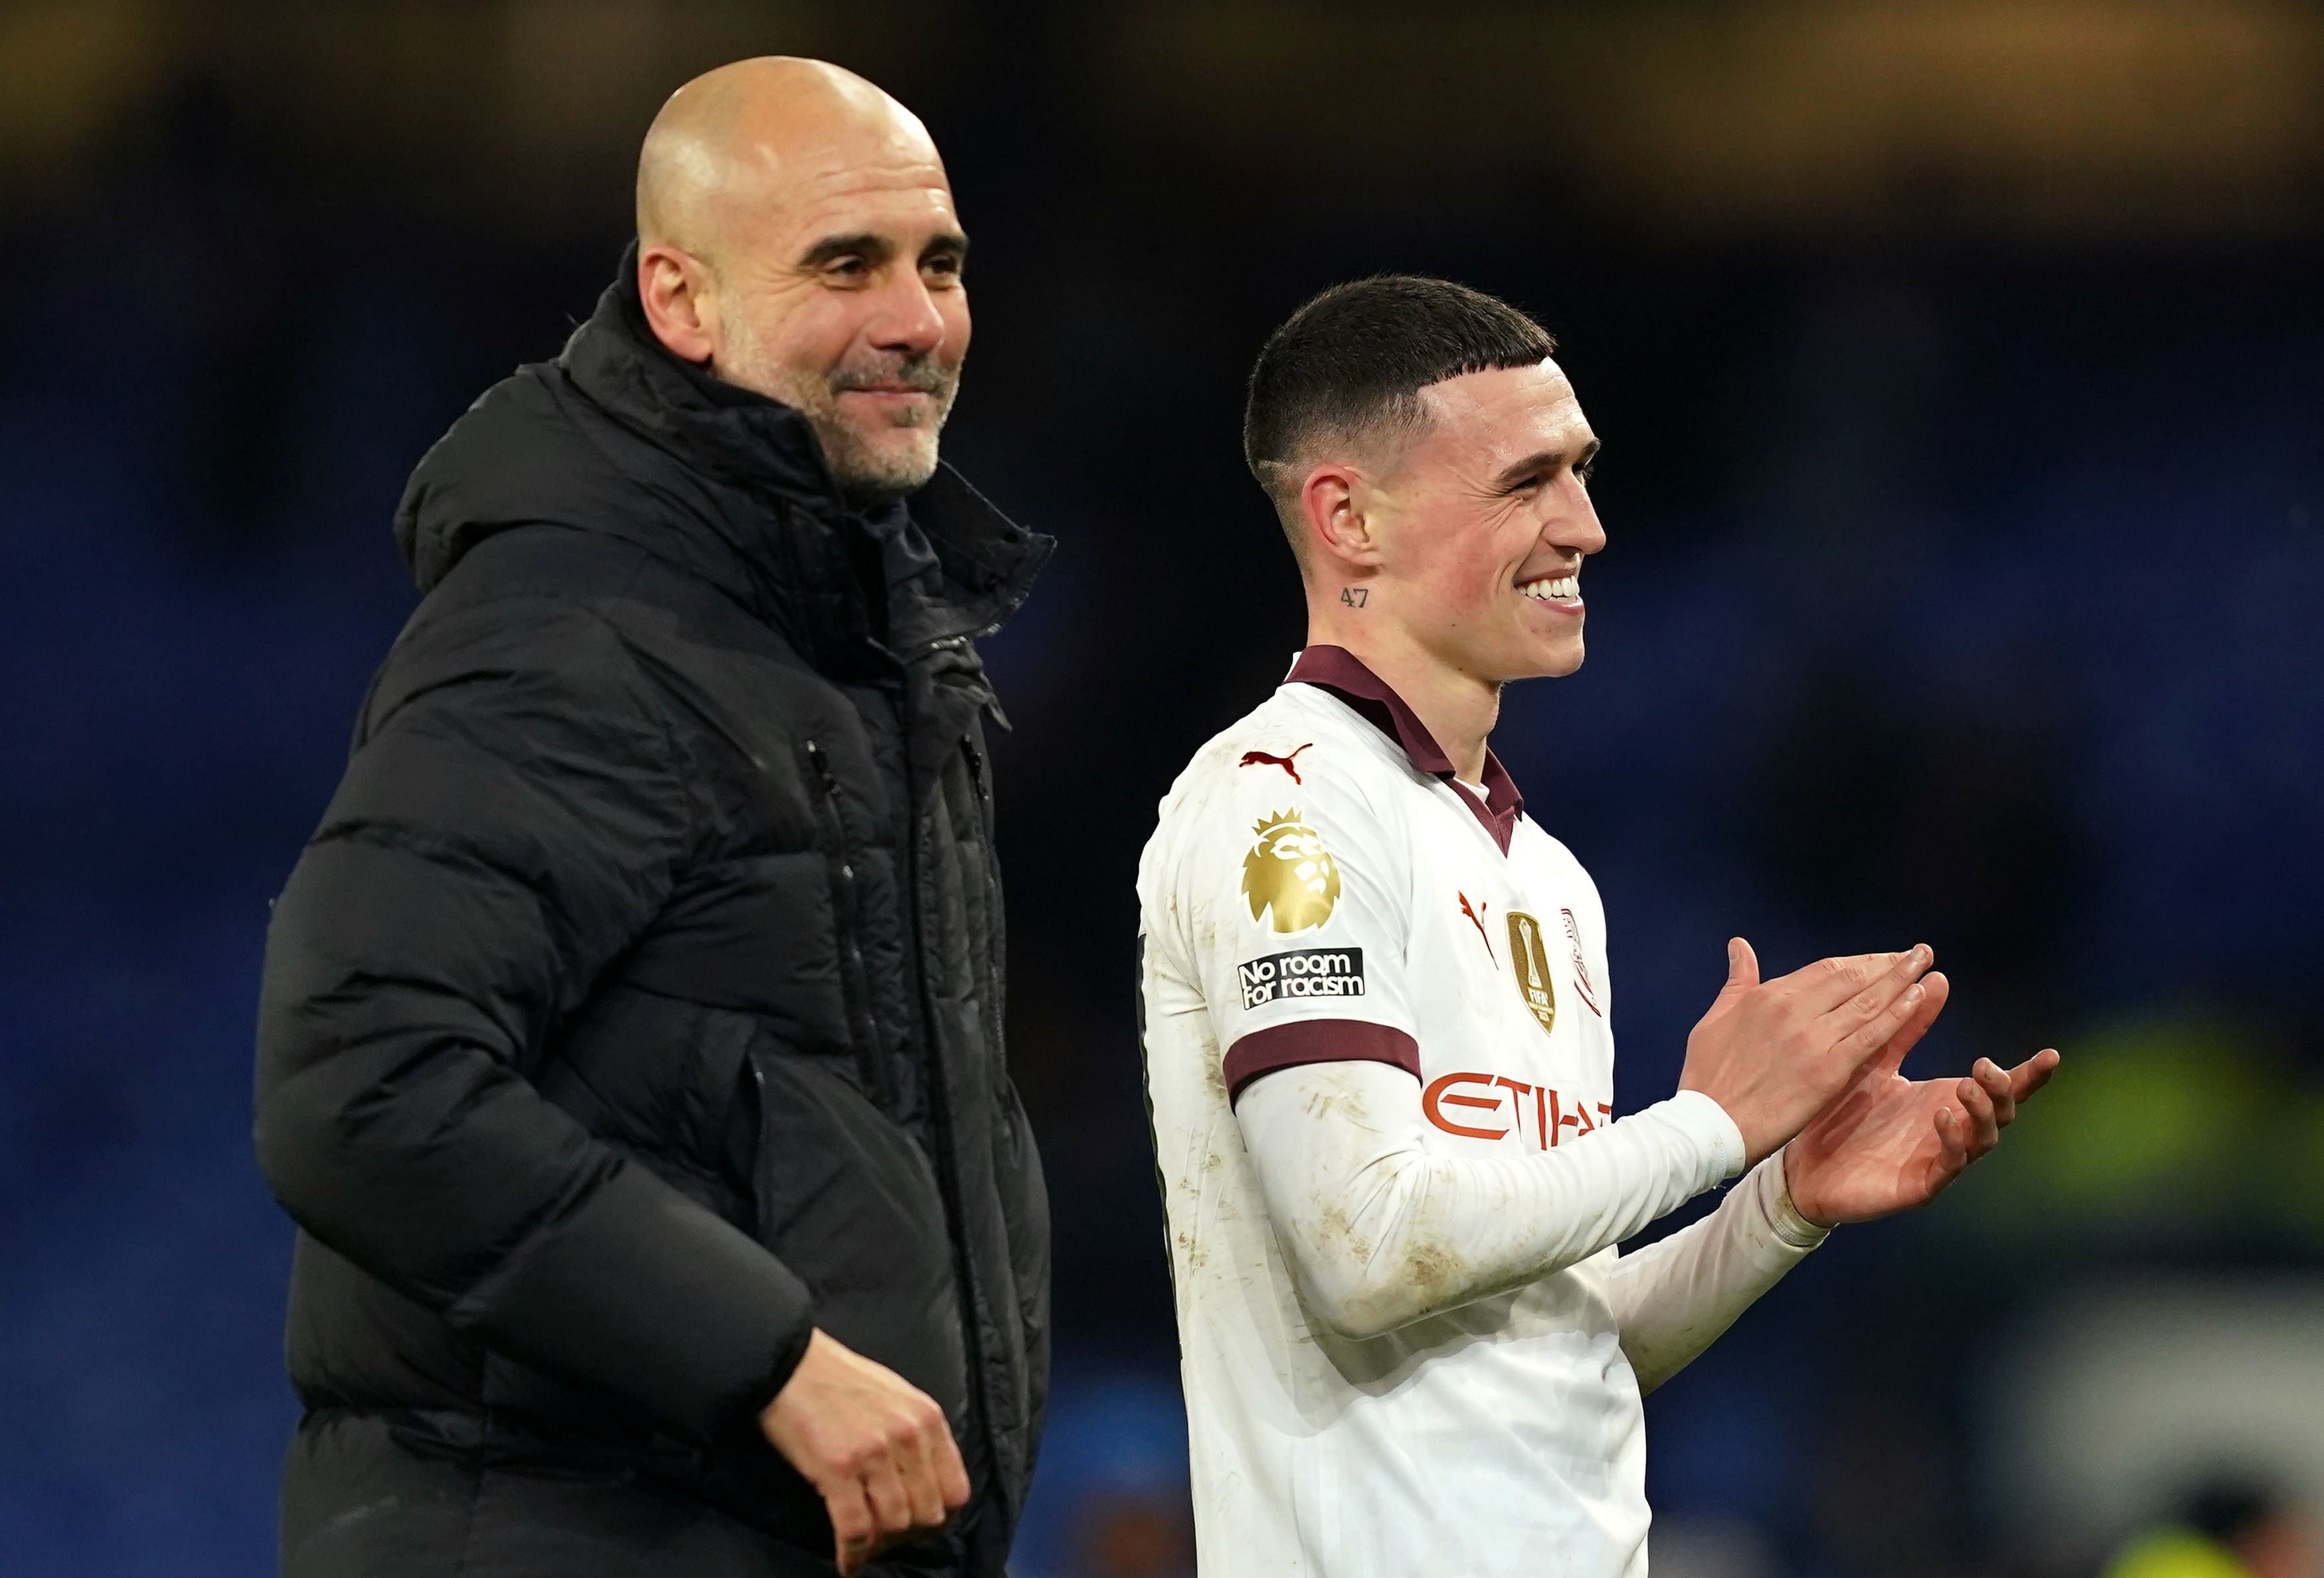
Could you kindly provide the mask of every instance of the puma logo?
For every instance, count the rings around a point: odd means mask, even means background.
[[[1490,907],[1480,900],[1477,909],[1471,909],[1471,902],[1463,893],[1458,893],[1461,909],[1477,928],[1488,949],[1489,958],[1498,966],[1498,959],[1493,954],[1490,938],[1478,910]]]
[[[1299,753],[1312,747],[1312,742],[1297,747],[1286,756],[1277,756],[1258,751],[1247,752],[1238,765],[1245,767],[1263,764],[1278,766],[1287,772],[1296,784],[1304,781],[1293,761]]]

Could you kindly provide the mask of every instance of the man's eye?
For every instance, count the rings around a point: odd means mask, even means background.
[[[1576,478],[1586,485],[1591,479],[1597,461],[1594,457],[1576,467],[1575,472]]]
[[[948,281],[957,280],[963,272],[961,261],[957,258],[938,257],[927,260],[923,265],[924,272],[934,277]]]
[[[826,266],[826,272],[831,274],[848,279],[862,278],[869,271],[867,263],[862,257],[845,257],[834,260]]]

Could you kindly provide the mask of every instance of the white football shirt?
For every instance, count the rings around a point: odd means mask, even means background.
[[[1306,1307],[1235,1116],[1235,1100],[1255,1079],[1304,1064],[1392,1064],[1416,1079],[1430,1153],[1497,1158],[1591,1144],[1591,1160],[1612,1158],[1613,1057],[1602,912],[1594,885],[1571,853],[1527,817],[1509,776],[1489,757],[1482,799],[1463,786],[1410,709],[1345,651],[1308,648],[1274,697],[1202,749],[1171,789],[1140,863],[1142,1038],[1180,1325],[1202,1571],[1207,1578],[1247,1574],[1643,1574],[1646,1514],[1640,1388],[1623,1347],[1613,1242],[1512,1290],[1441,1308],[1380,1335],[1342,1336]],[[1620,1195],[1628,1231],[1741,1169],[1741,1135],[1710,1098],[1687,1094],[1624,1121],[1628,1170],[1591,1186]],[[1735,1316],[1734,1285],[1713,1316],[1703,1286],[1747,1282],[1745,1304],[1802,1253],[1766,1204],[1715,1250],[1666,1255],[1701,1333],[1683,1341],[1681,1364]]]

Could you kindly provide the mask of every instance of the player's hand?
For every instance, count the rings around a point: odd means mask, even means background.
[[[843,1574],[853,1574],[881,1549],[936,1531],[968,1500],[971,1487],[944,1412],[934,1400],[885,1367],[860,1355],[817,1330],[793,1374],[759,1417],[761,1429],[775,1449],[823,1495],[836,1537],[835,1563]]]
[[[1800,1131],[1923,1008],[1926,995],[1918,982],[1933,958],[1929,947],[1822,960],[1772,982],[1760,983],[1756,955],[1739,937],[1729,944],[1729,978],[1711,1010],[1690,1035],[1679,1088],[1711,1094],[1742,1132],[1748,1163],[1763,1158]]]
[[[1828,1226],[1868,1221],[1924,1204],[1995,1145],[2022,1103],[2044,1085],[2061,1060],[2055,1049],[2046,1049],[2006,1072],[1989,1059],[1979,1059],[1969,1078],[1913,1082],[1901,1077],[1897,1067],[1941,1007],[1948,989],[1943,975],[1926,976],[1923,1009],[1784,1149],[1785,1184],[1795,1208],[1811,1222]]]

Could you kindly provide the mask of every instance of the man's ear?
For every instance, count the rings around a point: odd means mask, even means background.
[[[665,242],[642,248],[638,263],[638,286],[647,322],[662,346],[683,361],[697,364],[708,363],[717,347],[718,329],[717,309],[708,268],[699,258]]]
[[[1370,506],[1374,491],[1364,475],[1351,466],[1326,461],[1311,468],[1301,484],[1296,502],[1310,540],[1325,564],[1335,563],[1347,568],[1377,566],[1381,557]]]

